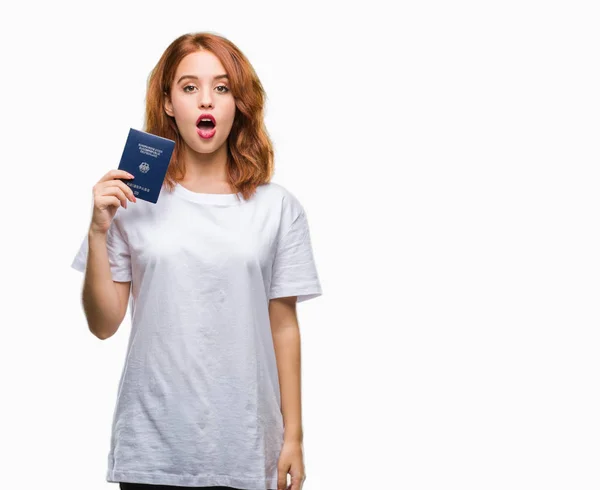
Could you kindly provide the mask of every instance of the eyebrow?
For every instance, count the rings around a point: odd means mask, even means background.
[[[197,77],[193,75],[182,75],[177,82],[178,83],[187,78],[198,80],[198,77]],[[218,79],[229,78],[227,74],[222,74],[214,77],[213,79]]]

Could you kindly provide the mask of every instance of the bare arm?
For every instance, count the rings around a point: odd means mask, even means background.
[[[106,241],[106,233],[90,230],[88,234],[88,252],[87,263],[82,294],[82,302],[89,329],[97,337],[103,340],[112,336],[118,329],[126,313],[129,298],[131,281],[125,282],[117,282],[112,279]]]
[[[276,298],[269,301],[269,313],[279,376],[283,419],[285,428],[284,439],[290,441],[303,442],[303,435],[301,413],[301,364],[300,335],[296,311],[296,296],[283,298]]]
[[[277,298],[269,300],[269,311],[280,384],[282,409],[284,428],[283,444],[277,465],[277,488],[281,489],[294,488],[300,489],[306,478],[304,460],[303,435],[301,412],[301,386],[300,335],[296,312],[297,296]],[[291,475],[291,488],[287,484],[287,474]]]

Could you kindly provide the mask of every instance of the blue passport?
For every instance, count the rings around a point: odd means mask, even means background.
[[[149,133],[130,128],[122,156],[118,168],[132,174],[135,178],[131,179],[120,178],[126,185],[130,187],[137,198],[154,203],[158,200],[170,161],[175,145],[175,141]]]

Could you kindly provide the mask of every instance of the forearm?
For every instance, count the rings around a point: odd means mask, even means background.
[[[113,335],[122,321],[120,300],[111,273],[105,234],[89,231],[88,236],[88,252],[87,263],[82,294],[82,303],[90,331],[100,339],[105,339]]]
[[[284,424],[284,440],[303,441],[303,435],[301,413],[301,347],[299,328],[297,324],[289,327],[280,328],[273,336],[278,369],[281,395],[282,412]]]

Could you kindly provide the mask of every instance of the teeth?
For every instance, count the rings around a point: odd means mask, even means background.
[[[199,127],[202,122],[207,122],[211,123],[212,126],[216,125],[215,124],[212,119],[208,118],[204,118],[200,119],[197,125]]]

